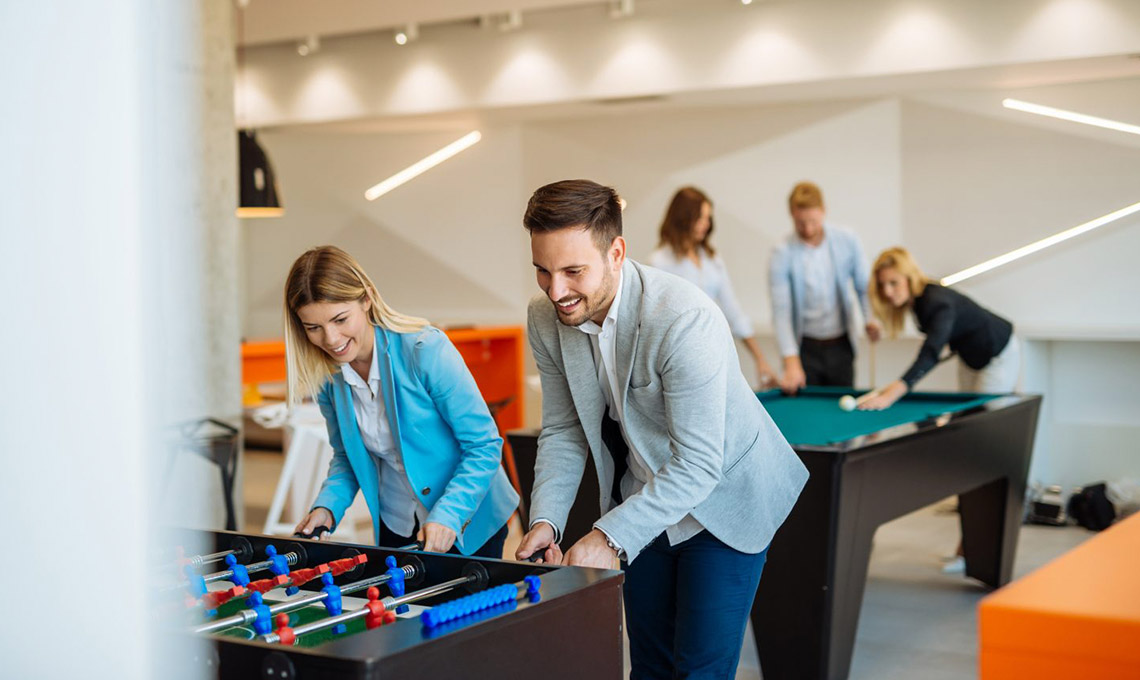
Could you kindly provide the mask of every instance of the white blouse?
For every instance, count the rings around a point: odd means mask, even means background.
[[[380,511],[381,519],[388,529],[401,536],[412,536],[417,519],[422,525],[428,513],[426,508],[412,488],[408,480],[400,451],[396,443],[387,418],[385,402],[381,390],[378,351],[375,346],[367,383],[348,363],[341,365],[341,371],[353,394],[353,408],[363,444],[368,452],[376,458],[378,463]]]
[[[753,328],[750,320],[741,310],[731,285],[725,264],[719,256],[710,257],[703,249],[698,248],[700,267],[689,257],[678,257],[669,245],[658,248],[651,253],[648,260],[649,265],[681,277],[698,286],[715,301],[725,315],[734,336],[741,339],[754,336]]]

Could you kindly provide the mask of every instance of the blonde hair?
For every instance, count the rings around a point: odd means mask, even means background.
[[[901,247],[893,247],[885,250],[878,256],[872,267],[869,285],[869,296],[875,315],[880,319],[891,338],[896,338],[903,328],[907,310],[910,305],[895,308],[884,296],[879,285],[879,272],[885,269],[894,269],[907,279],[912,303],[914,298],[922,294],[925,288],[931,281],[921,270],[909,252]]]
[[[307,251],[294,262],[287,277],[284,292],[285,337],[287,372],[287,399],[290,406],[297,404],[304,398],[314,396],[331,374],[338,370],[338,364],[309,340],[297,311],[308,304],[324,302],[370,302],[367,315],[371,324],[398,333],[417,332],[429,324],[427,320],[402,314],[389,307],[382,299],[372,281],[353,257],[335,246],[321,246]]]
[[[816,184],[808,181],[802,181],[795,185],[788,197],[789,211],[793,211],[798,209],[817,208],[824,208],[824,204],[822,192]]]

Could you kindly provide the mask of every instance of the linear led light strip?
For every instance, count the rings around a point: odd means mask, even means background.
[[[1140,201],[1131,205],[1085,223],[1076,226],[968,268],[943,278],[940,283],[944,286],[949,286],[1031,254],[1123,218],[1140,211]]]
[[[1117,131],[1140,135],[1140,126],[1055,108],[1009,98],[1002,101],[1004,107],[1029,113],[1100,127]]]
[[[402,170],[365,191],[365,198],[371,201],[376,199],[465,150],[480,141],[482,134],[478,131],[473,131]]]
[[[1140,202],[1101,217],[991,259],[941,279],[942,285],[949,286],[1031,254],[1140,211]],[[1133,134],[1140,134],[1140,126],[1041,105],[1010,98],[1005,98],[1002,103],[1004,107],[1016,110]]]

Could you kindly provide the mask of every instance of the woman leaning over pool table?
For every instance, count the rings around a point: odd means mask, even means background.
[[[331,245],[305,251],[292,266],[285,285],[286,347],[290,403],[314,394],[327,425],[333,455],[327,476],[309,514],[296,527],[306,537],[323,525],[333,530],[359,491],[363,494],[371,514],[378,544],[395,548],[419,540],[426,550],[501,558],[507,521],[520,501],[501,467],[502,439],[469,371],[447,336],[424,320],[400,314],[384,303],[371,279],[350,255]]]
[[[995,393],[1013,392],[1017,387],[1020,374],[1020,353],[1018,340],[1009,321],[983,308],[967,297],[928,278],[920,269],[909,252],[899,246],[882,252],[873,264],[869,290],[872,307],[891,337],[897,337],[903,326],[907,312],[913,312],[918,329],[926,336],[914,362],[901,378],[887,385],[859,405],[860,409],[877,410],[887,408],[904,395],[939,362],[940,354],[947,345],[959,358],[959,390],[964,392]]]

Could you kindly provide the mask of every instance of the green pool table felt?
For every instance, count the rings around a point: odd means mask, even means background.
[[[890,407],[880,411],[843,411],[839,406],[839,399],[845,395],[859,396],[866,391],[832,387],[806,387],[793,396],[787,396],[776,390],[761,392],[756,395],[791,445],[825,446],[907,423],[923,421],[944,414],[972,409],[1000,395],[991,394],[914,392],[905,396]]]

